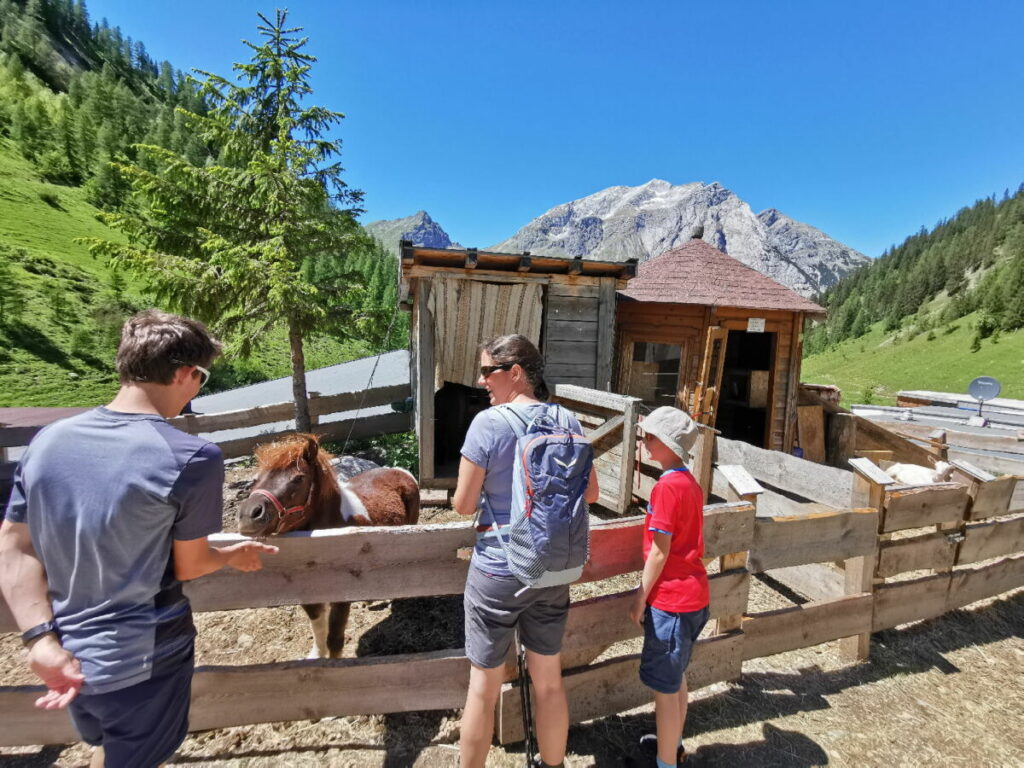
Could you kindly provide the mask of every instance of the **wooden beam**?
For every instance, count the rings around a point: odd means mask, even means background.
[[[878,578],[887,578],[901,573],[922,570],[946,570],[952,567],[956,558],[956,539],[940,532],[934,532],[914,537],[882,541],[879,545],[878,565],[876,574]]]
[[[827,454],[829,465],[846,470],[849,460],[855,456],[856,432],[857,418],[848,413],[835,413],[827,415],[828,427]]]
[[[873,602],[870,595],[854,595],[821,602],[814,602],[750,616],[744,619],[742,627],[745,637],[743,648],[743,660],[755,659],[864,633],[871,631]]]
[[[478,264],[478,254],[476,249],[467,249],[465,253],[464,264],[464,268],[469,269],[475,269]]]
[[[415,429],[419,446],[419,470],[420,484],[433,479],[435,474],[434,457],[435,450],[434,441],[435,418],[434,407],[435,383],[434,328],[429,308],[429,294],[431,281],[427,279],[419,279],[416,283],[416,291],[414,313],[415,356],[414,363],[416,372],[415,411]]]
[[[875,585],[874,596],[875,605],[872,630],[876,632],[910,622],[937,617],[946,611],[946,600],[951,577],[946,573],[890,584]]]
[[[530,272],[532,262],[529,251],[524,251],[519,260],[517,271],[520,272]]]
[[[1013,557],[1006,558],[990,565],[973,568],[967,568],[953,572],[950,583],[948,598],[945,607],[947,611],[1024,586],[1024,554]]]
[[[575,258],[570,261],[568,269],[568,273],[571,275],[578,275],[582,274],[583,270],[583,260],[580,258]]]
[[[442,651],[361,659],[292,661],[259,665],[198,667],[193,678],[189,730],[196,731],[267,722],[303,720],[359,715],[456,708],[464,705],[470,665],[461,648]],[[32,702],[45,690],[41,687],[0,688],[0,746],[67,743],[79,740],[66,714],[35,709]]]
[[[408,432],[412,425],[410,414],[393,412],[317,424],[314,431],[322,437],[332,439],[344,439],[348,437],[355,439],[380,435]],[[258,445],[268,443],[294,433],[294,428],[278,432],[265,433],[249,437],[230,440],[216,441],[225,458],[235,458],[252,454]]]
[[[639,653],[610,660],[566,673],[563,678],[569,704],[570,724],[615,714],[650,702],[652,698],[651,690],[639,681]],[[743,634],[738,632],[697,641],[687,673],[688,687],[693,690],[724,680],[733,679],[739,675],[742,662]],[[506,744],[520,741],[524,738],[519,687],[507,683],[502,690],[496,718],[496,728],[499,743]]]
[[[611,418],[587,436],[592,445],[596,445],[609,436],[613,435],[617,432],[621,432],[624,421],[624,416],[620,415]]]
[[[799,443],[803,451],[803,457],[807,460],[822,464],[826,462],[824,415],[822,407],[817,405],[804,405],[797,406]]]
[[[1024,515],[1010,520],[978,523],[971,523],[966,526],[964,532],[965,539],[959,549],[956,564],[965,564],[1016,553],[1024,551]]]
[[[615,337],[615,329],[616,287],[614,278],[602,278],[599,290],[597,328],[598,334],[595,384],[595,388],[611,391]]]
[[[1010,510],[1012,498],[1022,477],[1017,475],[1008,475],[981,482],[972,482],[969,489],[969,494],[972,498],[968,519],[975,520],[1006,515]]]
[[[725,439],[719,436],[715,439],[718,464],[740,464],[758,481],[799,495],[807,499],[826,504],[837,509],[849,508],[853,478],[849,472],[808,461],[782,452],[763,449],[738,441]]]
[[[886,491],[881,531],[886,532],[923,527],[932,524],[963,520],[966,513],[968,502],[967,488],[959,483],[943,483],[920,486],[909,486]]]
[[[741,465],[720,465],[715,469],[722,474],[727,486],[727,501],[738,501],[742,500],[753,502],[765,490]]]
[[[639,416],[639,408],[640,400],[636,398],[629,398],[625,404],[623,414],[622,437],[622,453],[619,471],[619,484],[615,494],[617,512],[624,513],[631,507],[637,447],[637,427]]]
[[[848,511],[793,517],[757,517],[754,526],[754,540],[750,556],[749,569],[755,573],[789,566],[820,562],[830,562],[875,553],[878,525],[878,512],[872,509],[859,509]]]

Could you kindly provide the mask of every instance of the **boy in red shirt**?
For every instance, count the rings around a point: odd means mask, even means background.
[[[650,755],[656,742],[656,765],[660,768],[671,768],[686,760],[681,738],[687,711],[688,695],[685,674],[693,646],[708,619],[709,592],[707,575],[703,563],[703,492],[685,465],[697,437],[697,427],[687,414],[675,407],[658,407],[641,422],[645,448],[652,460],[661,465],[664,471],[652,491],[644,532],[643,549],[645,562],[641,583],[630,611],[631,620],[644,626],[644,642],[640,667],[640,680],[655,691],[656,736],[648,735],[641,739],[641,751]]]

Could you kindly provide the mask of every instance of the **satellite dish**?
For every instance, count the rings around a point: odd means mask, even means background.
[[[968,390],[971,396],[978,400],[979,404],[978,416],[981,416],[983,404],[986,400],[991,400],[997,397],[1001,391],[1001,384],[997,379],[987,376],[981,376],[973,380],[970,384]]]
[[[997,379],[987,376],[981,376],[973,380],[970,384],[968,390],[970,395],[981,402],[997,398],[1001,391],[1001,384]]]

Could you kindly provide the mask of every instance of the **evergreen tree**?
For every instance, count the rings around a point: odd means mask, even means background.
[[[303,51],[307,39],[295,37],[301,28],[286,28],[286,12],[278,11],[273,21],[259,14],[261,44],[246,43],[253,53],[249,63],[235,65],[239,83],[206,72],[202,92],[212,106],[209,115],[184,114],[189,126],[210,145],[221,147],[219,164],[199,166],[180,154],[150,144],[138,147],[139,154],[160,168],[154,174],[141,163],[118,165],[133,186],[134,206],[105,220],[128,235],[130,245],[93,240],[91,250],[145,277],[160,300],[190,315],[209,321],[236,341],[243,354],[275,325],[285,326],[290,344],[297,430],[310,430],[303,344],[310,334],[327,333],[345,337],[356,331],[361,309],[340,282],[329,290],[308,280],[308,263],[326,254],[346,254],[366,239],[354,219],[362,193],[347,188],[336,158],[341,146],[323,135],[344,116],[325,108],[303,104],[312,91],[309,81],[313,57]]]

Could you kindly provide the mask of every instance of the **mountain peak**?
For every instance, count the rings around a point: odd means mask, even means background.
[[[414,245],[435,248],[462,248],[460,244],[453,242],[443,228],[433,220],[427,211],[421,210],[410,216],[389,220],[380,220],[365,225],[365,230],[385,245],[388,250],[397,255],[399,240],[411,240]]]
[[[837,242],[812,227],[798,223],[772,208],[756,216],[748,204],[719,182],[694,182],[676,185],[661,179],[653,179],[639,186],[614,186],[557,206],[538,217],[510,238],[487,249],[495,251],[518,252],[619,261],[635,258],[643,261],[697,237],[807,297],[815,294],[836,282],[841,276],[867,262],[867,257]]]

